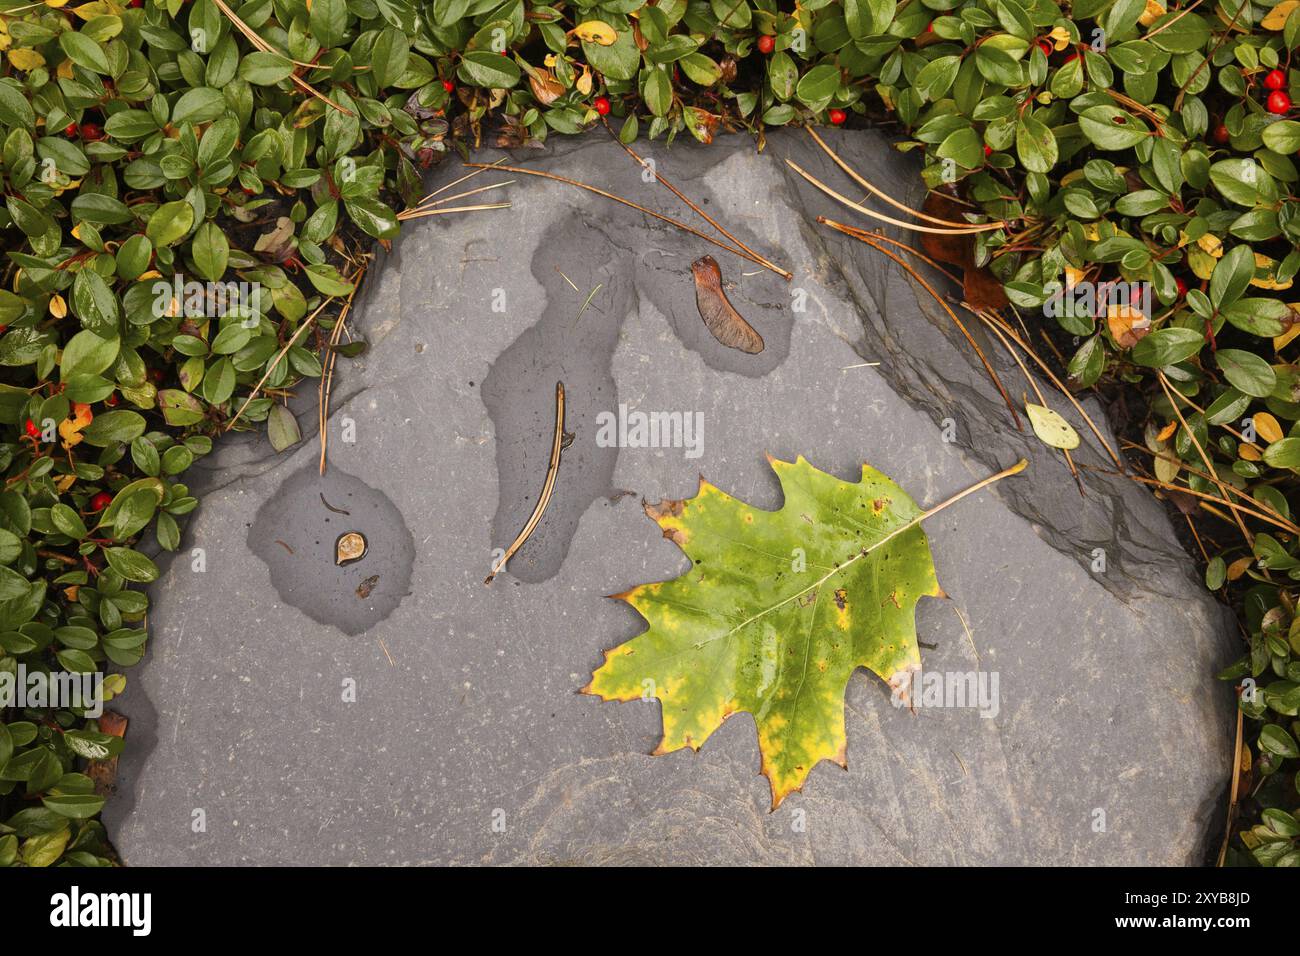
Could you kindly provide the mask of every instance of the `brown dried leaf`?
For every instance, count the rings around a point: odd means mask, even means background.
[[[108,759],[87,761],[84,772],[93,781],[95,794],[102,797],[110,797],[116,790],[115,784],[119,757],[114,756]],[[127,718],[113,711],[105,711],[98,720],[100,732],[117,737],[123,737],[127,727]]]
[[[984,309],[992,311],[999,311],[1009,305],[1002,283],[987,269],[967,267],[964,272],[963,281],[963,292],[965,300],[976,309]]]
[[[964,270],[971,270],[974,260],[974,237],[970,235],[946,235],[921,233],[922,250],[931,258],[942,263],[956,266]],[[922,210],[931,216],[951,222],[965,222],[964,214],[968,209],[946,193],[933,191],[928,194]]]
[[[482,133],[482,145],[503,149],[539,148],[542,144],[532,136],[528,127],[522,125],[515,116],[491,114],[484,122]]]
[[[544,106],[548,106],[565,93],[564,86],[546,70],[535,70],[529,76],[529,83],[535,98]]]
[[[720,268],[712,256],[706,255],[691,264],[696,287],[697,306],[701,317],[711,334],[723,345],[754,355],[764,350],[764,342],[761,336],[733,307],[723,291]]]
[[[293,242],[295,227],[293,220],[288,217],[279,217],[274,228],[269,232],[262,234],[255,242],[254,251],[268,260],[277,262],[282,261],[293,253]]]
[[[1141,311],[1130,306],[1121,304],[1111,304],[1108,309],[1107,318],[1108,328],[1117,345],[1122,349],[1130,349],[1151,331],[1150,319]]]

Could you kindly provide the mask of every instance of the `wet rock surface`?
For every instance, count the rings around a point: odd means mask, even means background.
[[[785,157],[859,198],[809,139],[782,131],[758,154],[748,139],[644,148],[662,173],[749,245],[795,273],[793,283],[607,199],[534,178],[487,172],[480,182],[511,178],[511,210],[418,220],[378,263],[352,316],[370,351],[340,366],[332,403],[329,472],[318,479],[313,388],[299,402],[304,443],[277,457],[262,437],[231,440],[193,477],[204,500],[155,593],[150,652],[120,703],[132,720],[117,795],[104,816],[127,863],[577,863],[1180,864],[1201,861],[1230,770],[1230,696],[1211,676],[1231,655],[1229,619],[1197,583],[1161,506],[1130,481],[1085,469],[1082,497],[1059,455],[1016,429],[976,359],[948,318],[881,255],[816,223],[817,214],[855,221],[785,167]],[[926,523],[940,579],[952,602],[922,601],[917,621],[926,671],[998,674],[996,706],[895,708],[883,683],[859,670],[847,688],[848,771],[821,763],[804,789],[771,815],[751,718],[731,718],[698,752],[648,757],[660,735],[657,704],[608,704],[576,694],[606,649],[639,633],[638,615],[603,595],[679,574],[686,560],[643,514],[640,501],[693,495],[699,475],[761,508],[781,505],[765,452],[854,479],[863,460],[888,473],[927,505],[1024,456],[1031,467]],[[514,156],[514,160],[600,186],[696,225],[698,220],[602,134]],[[754,357],[719,345],[700,321],[689,265],[705,253],[719,260],[727,297],[767,342]],[[643,448],[598,445],[599,423],[623,404],[628,412],[680,412],[702,422],[698,446]],[[337,490],[352,481],[392,507],[361,563],[337,569],[323,528],[346,531]],[[536,533],[489,588],[482,580],[534,508],[551,450],[555,381],[566,383],[568,446],[553,500]],[[831,140],[879,187],[920,204],[913,166],[872,133],[851,132]],[[282,583],[285,533],[312,541],[294,581],[322,590],[314,605]],[[356,583],[375,573],[385,612],[352,617]],[[983,348],[1015,394],[1026,388],[1011,360],[983,337]],[[1110,462],[1086,433],[1077,460],[1104,470]],[[437,172],[433,187],[465,174],[454,162]],[[189,549],[204,548],[204,571],[195,572]]]

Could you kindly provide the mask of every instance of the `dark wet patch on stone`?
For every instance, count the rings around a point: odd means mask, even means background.
[[[674,243],[675,252],[664,254],[662,234],[645,226],[644,217],[615,208],[599,226],[576,212],[556,222],[539,241],[531,265],[532,275],[546,290],[545,306],[540,317],[495,359],[480,391],[495,428],[499,496],[492,526],[492,546],[504,549],[530,517],[544,480],[553,432],[555,382],[563,381],[566,391],[566,429],[575,439],[564,451],[557,487],[540,525],[507,566],[511,577],[527,583],[541,583],[558,572],[583,512],[598,499],[611,499],[622,492],[611,485],[620,448],[597,445],[597,417],[603,412],[618,415],[620,400],[610,367],[625,319],[645,298],[666,317],[682,346],[698,354],[711,369],[758,378],[778,367],[789,354],[792,321],[785,282],[768,272],[742,279],[742,273],[760,268],[728,255],[721,263],[725,293],[767,342],[763,352],[753,356],[722,345],[710,333],[699,313],[691,264],[700,243]],[[699,402],[686,393],[675,409],[640,409],[646,412],[693,412]],[[582,303],[600,285],[584,312]],[[531,307],[511,302],[510,309]]]
[[[333,466],[321,477],[316,463],[311,461],[291,475],[260,508],[248,535],[249,548],[268,566],[271,582],[282,600],[318,623],[335,626],[348,635],[360,634],[388,616],[408,593],[414,557],[414,540],[395,504],[383,493]],[[357,532],[366,540],[365,556],[340,566],[335,551],[341,534]]]
[[[710,369],[758,378],[767,374],[784,362],[789,352],[793,320],[791,305],[793,290],[780,277],[740,258],[723,253],[715,257],[720,268],[723,292],[743,319],[755,329],[764,341],[764,351],[752,355],[724,346],[713,337],[701,316],[697,303],[695,282],[691,272],[691,261],[684,256],[656,249],[647,253],[642,263],[643,274],[639,276],[638,291],[666,316],[682,345],[699,356]]]

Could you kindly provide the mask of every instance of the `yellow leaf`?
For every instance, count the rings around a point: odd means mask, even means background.
[[[617,39],[617,32],[607,23],[597,20],[589,20],[577,25],[573,32],[583,41],[596,43],[602,46],[609,46],[615,43]]]
[[[66,5],[69,0],[44,0],[44,5],[54,8],[60,8]]]
[[[1253,417],[1253,422],[1257,435],[1269,443],[1281,440],[1285,435],[1276,417],[1266,412],[1258,412]]]
[[[1146,0],[1146,6],[1144,11],[1139,17],[1138,22],[1144,26],[1148,26],[1156,20],[1163,16],[1166,11],[1165,6],[1156,0]]]
[[[1070,44],[1071,40],[1070,34],[1064,27],[1056,26],[1049,32],[1048,36],[1053,43],[1054,50],[1058,52],[1063,50]]]
[[[1242,576],[1254,561],[1254,557],[1248,556],[1235,561],[1228,567],[1227,574],[1228,581],[1236,581]]]
[[[1211,233],[1206,233],[1197,240],[1197,245],[1204,251],[1216,259],[1221,258],[1223,254],[1222,245],[1222,241],[1216,236]]]
[[[1065,268],[1066,280],[1066,288],[1071,289],[1084,279],[1087,271],[1067,265]]]
[[[1189,266],[1197,277],[1204,280],[1210,279],[1216,259],[1201,249],[1199,245],[1187,246],[1187,257]]]
[[[89,20],[101,16],[117,15],[121,12],[121,8],[115,9],[100,0],[94,0],[94,2],[87,3],[71,9],[72,13],[76,14],[82,20]]]
[[[1254,252],[1256,271],[1266,273],[1263,277],[1255,277],[1251,279],[1250,285],[1269,290],[1280,291],[1292,288],[1293,281],[1289,278],[1284,282],[1279,282],[1275,279],[1277,262],[1264,254]]]
[[[1261,27],[1267,30],[1281,31],[1290,15],[1300,4],[1300,0],[1286,0],[1271,9],[1261,22]]]
[[[1167,448],[1162,447],[1154,459],[1154,472],[1157,479],[1167,484],[1172,483],[1181,470],[1181,461]]]
[[[36,69],[45,65],[45,59],[38,51],[26,48],[20,48],[9,51],[8,58],[16,69],[26,72]]]
[[[89,404],[81,403],[73,403],[73,415],[60,423],[58,429],[65,447],[70,449],[80,443],[83,439],[80,432],[93,421],[93,412]]]
[[[585,96],[590,94],[593,86],[593,78],[589,67],[584,65],[582,74],[576,81],[575,86],[580,93]]]
[[[1238,451],[1239,456],[1242,460],[1253,462],[1261,460],[1262,455],[1258,447],[1252,444],[1244,443],[1239,446]]]
[[[51,297],[49,304],[49,311],[52,316],[57,319],[63,319],[67,314],[67,306],[65,301],[60,294],[56,294]]]
[[[1056,448],[1067,450],[1077,448],[1080,443],[1079,435],[1062,416],[1053,410],[1041,405],[1027,403],[1025,409],[1035,432],[1044,443]]]
[[[59,63],[56,72],[59,79],[73,79],[73,65],[71,59],[65,59]]]
[[[1156,436],[1158,441],[1162,443],[1168,440],[1174,433],[1178,426],[1178,422],[1171,422],[1161,430]]]
[[[1300,323],[1295,323],[1285,332],[1280,336],[1275,337],[1273,340],[1274,347],[1276,352],[1280,352],[1283,348],[1298,336],[1300,336]],[[1300,303],[1296,303],[1290,305],[1293,314],[1300,310]]]

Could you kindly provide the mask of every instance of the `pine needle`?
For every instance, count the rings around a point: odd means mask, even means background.
[[[657,220],[665,222],[749,261],[775,272],[788,280],[793,277],[790,273],[771,264],[736,246],[731,245],[704,233],[676,219],[659,213],[600,188],[549,172],[512,166],[494,166],[502,171],[520,174],[537,176],[580,188],[634,209]],[[487,164],[466,163],[468,168],[487,168]]]
[[[1013,403],[996,373],[988,361],[982,349],[961,320],[938,292],[910,264],[875,240],[879,238],[853,227],[849,227],[823,217],[818,217],[818,221],[861,241],[887,256],[900,265],[940,306],[949,316],[975,351],[990,378],[1002,397],[1011,413],[1014,422],[1018,430],[1023,431],[1019,415]]]
[[[751,249],[726,229],[664,177],[655,169],[653,173],[656,182],[662,185],[704,219],[726,238],[750,255],[758,263],[771,270],[784,275],[787,281],[792,280],[792,275],[779,268],[765,258]],[[607,131],[632,159],[644,168],[647,162],[629,146],[621,141],[613,132],[607,120],[602,120]]]
[[[924,226],[906,222],[864,207],[837,192],[808,173],[791,160],[785,159],[786,163],[808,182],[838,202],[862,214],[906,230],[941,235],[966,235],[1003,229],[1006,223],[1002,222],[975,224],[957,227],[944,227]]]
[[[223,0],[214,0],[215,5],[250,42],[258,51],[272,53],[289,58],[279,51],[274,49],[242,20],[234,12]],[[336,103],[299,77],[295,72],[288,77],[296,86],[330,106],[348,116],[356,116],[353,112]],[[315,64],[301,64],[290,59],[290,62],[302,66],[317,68]]]
[[[954,222],[932,216],[922,211],[915,210],[882,191],[869,182],[837,155],[815,130],[812,126],[806,126],[807,130],[822,150],[847,174],[856,182],[870,193],[888,204],[917,218],[941,226],[965,230],[975,224]]]

